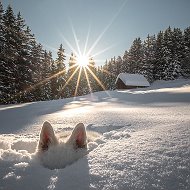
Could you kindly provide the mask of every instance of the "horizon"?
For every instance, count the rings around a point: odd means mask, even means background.
[[[188,27],[190,18],[189,10],[190,4],[189,0],[177,1],[168,0],[154,1],[149,0],[139,1],[124,0],[114,1],[106,0],[99,2],[91,0],[91,1],[82,0],[75,2],[76,1],[59,0],[55,2],[45,1],[37,1],[27,2],[23,0],[17,1],[3,0],[3,6],[5,11],[9,3],[16,14],[20,11],[22,16],[34,34],[38,42],[42,44],[45,49],[52,52],[54,60],[57,56],[57,50],[62,43],[67,56],[66,60],[68,60],[72,52],[89,52],[90,57],[94,55],[95,62],[97,66],[104,64],[107,59],[109,60],[115,56],[123,56],[124,52],[130,48],[134,39],[140,37],[143,42],[149,33],[151,35],[157,34],[161,30],[165,30],[167,27],[184,29]]]

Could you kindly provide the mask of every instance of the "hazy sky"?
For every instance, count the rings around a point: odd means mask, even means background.
[[[161,30],[166,29],[169,25],[172,27],[179,27],[183,29],[190,26],[190,0],[2,0],[5,10],[9,2],[17,14],[20,11],[27,24],[32,30],[36,38],[44,47],[44,48],[53,52],[54,57],[56,57],[56,50],[62,42],[68,56],[74,50],[71,50],[71,46],[78,52],[77,46],[75,42],[75,36],[82,52],[83,51],[88,38],[86,52],[92,48],[91,55],[96,55],[94,58],[97,65],[104,63],[106,59],[110,59],[111,57],[120,55],[123,56],[124,51],[128,49],[131,45],[133,40],[137,37],[141,37],[142,41],[146,38],[148,34],[152,35],[157,33]],[[97,55],[97,53],[102,53]]]

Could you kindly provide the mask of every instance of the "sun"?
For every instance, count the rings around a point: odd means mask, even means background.
[[[87,67],[89,64],[89,57],[85,55],[80,55],[78,56],[77,57],[77,65],[79,65],[81,67]]]

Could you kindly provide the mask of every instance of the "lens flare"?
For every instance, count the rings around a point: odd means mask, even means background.
[[[89,64],[89,60],[88,56],[84,55],[80,55],[78,56],[76,62],[77,60],[77,65],[81,67],[87,67]]]

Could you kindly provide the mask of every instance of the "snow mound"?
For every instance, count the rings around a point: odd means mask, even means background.
[[[69,146],[68,145],[67,147],[65,143],[62,143],[56,146],[50,147],[48,151],[41,153],[37,152],[38,138],[34,139],[34,138],[26,135],[25,134],[24,139],[22,135],[0,135],[1,140],[0,141],[0,161],[8,162],[12,162],[16,164],[13,165],[16,166],[24,167],[22,163],[27,167],[28,166],[30,162],[35,162],[42,165],[47,168],[52,169],[56,169],[65,168],[66,166],[71,164],[81,158],[87,154],[91,151],[98,147],[98,145],[102,142],[99,137],[101,136],[98,133],[94,132],[87,132],[90,133],[91,137],[91,142],[87,143],[88,150],[84,149],[78,149],[76,150]]]
[[[28,162],[32,159],[33,155],[34,154],[36,149],[37,141],[32,140],[28,138],[23,138],[22,136],[16,135],[0,135],[0,159],[1,161],[20,162]]]
[[[11,149],[18,151],[21,150],[25,150],[30,153],[34,153],[36,150],[37,145],[37,141],[32,140],[28,139],[24,139],[26,140],[22,140],[15,142],[11,145]]]

